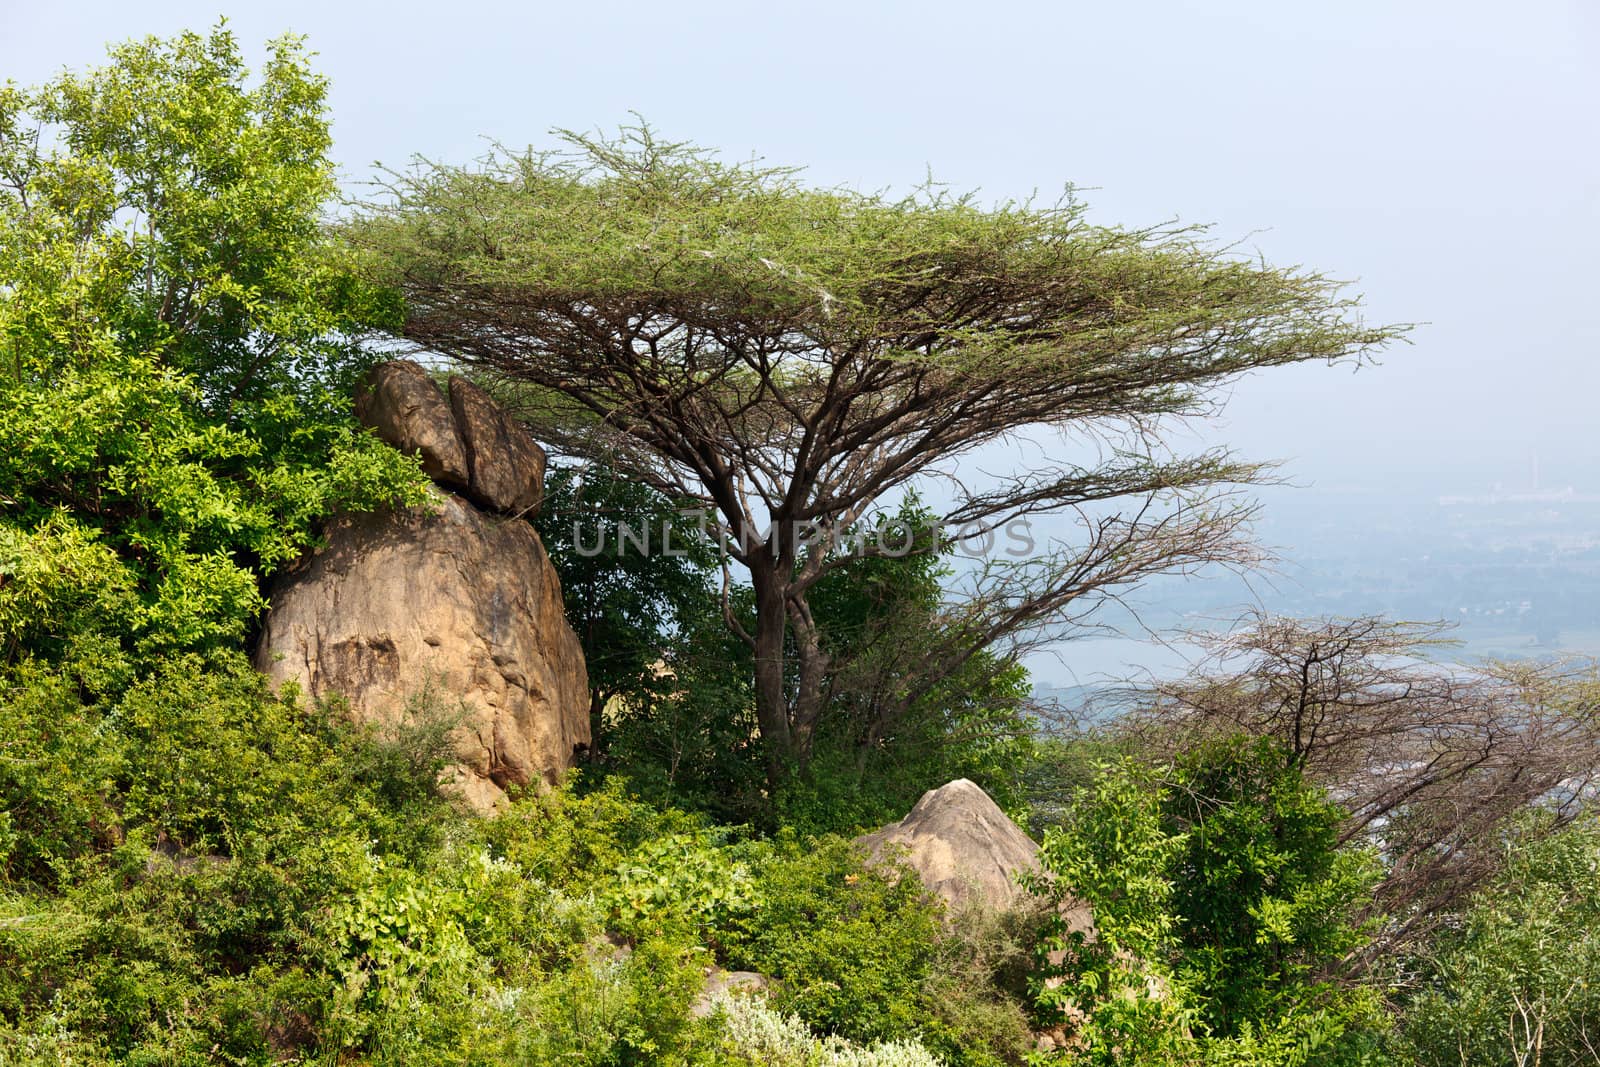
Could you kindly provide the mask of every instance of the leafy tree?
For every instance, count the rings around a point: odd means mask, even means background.
[[[137,42],[113,49],[109,66],[32,89],[0,89],[0,623],[0,657],[63,655],[88,629],[143,655],[237,643],[262,604],[256,579],[306,548],[314,520],[337,507],[362,508],[417,499],[421,481],[414,464],[356,429],[343,382],[359,360],[350,332],[385,313],[337,262],[322,234],[320,212],[332,189],[323,83],[292,38],[275,42],[258,84],[251,86],[234,39],[221,27],[209,35]]]
[[[1096,935],[1092,942],[1059,929],[1046,946],[1067,951],[1055,972],[1065,981],[1041,987],[1039,1000],[1046,1011],[1079,1024],[1091,1062],[1353,1063],[1374,1052],[1384,1021],[1373,994],[1343,980],[1345,961],[1367,938],[1358,909],[1380,873],[1376,856],[1338,843],[1343,811],[1306,781],[1277,744],[1257,739],[1235,738],[1209,742],[1162,769],[1129,760],[1107,765],[1097,782],[1083,792],[1067,823],[1047,834],[1041,857],[1048,869],[1094,912]]]
[[[1035,724],[1028,712],[1030,696],[1027,673],[1014,656],[964,643],[959,633],[970,621],[947,605],[954,545],[938,533],[935,514],[912,493],[894,513],[876,515],[846,532],[846,541],[864,538],[913,547],[903,555],[850,557],[818,581],[809,598],[817,629],[829,637],[824,650],[834,664],[823,698],[826,705],[805,773],[782,794],[786,821],[798,825],[842,827],[879,824],[902,815],[925,789],[962,777],[974,779],[1007,807],[1019,809],[1018,772],[1031,751]],[[930,675],[926,663],[941,656],[960,656]],[[790,656],[791,672],[798,673],[798,657]]]
[[[1014,659],[978,649],[936,686],[924,687],[923,662],[943,650],[942,630],[962,623],[948,617],[943,603],[951,544],[936,540],[928,510],[910,497],[894,515],[876,518],[871,529],[851,533],[921,542],[904,556],[858,558],[826,575],[813,592],[813,611],[830,640],[829,655],[851,668],[833,674],[825,697],[832,709],[804,774],[788,785],[777,813],[763,795],[748,648],[727,630],[724,613],[750,616],[749,589],[720,592],[716,548],[695,517],[655,491],[597,463],[553,471],[539,522],[590,667],[594,764],[624,769],[634,786],[671,803],[696,807],[729,821],[769,823],[777,814],[785,824],[821,831],[880,824],[903,813],[923,790],[956,777],[972,777],[1009,803],[1013,771],[1029,746],[1026,673]]]
[[[591,720],[596,751],[607,747],[606,708],[617,700],[636,706],[653,704],[678,686],[673,678],[685,668],[675,652],[701,612],[715,603],[712,590],[713,556],[694,526],[660,494],[601,465],[554,468],[547,473],[544,499],[536,524],[559,574],[568,616],[583,646],[591,690]]]
[[[406,300],[405,338],[486,372],[532,386],[525,412],[544,438],[573,453],[602,459],[674,499],[692,499],[717,515],[754,594],[753,619],[727,618],[751,651],[758,719],[772,785],[813,755],[836,662],[811,598],[824,577],[858,557],[890,554],[884,545],[844,544],[846,532],[884,498],[926,475],[952,475],[955,502],[938,517],[945,526],[994,533],[1021,516],[1063,512],[1081,516],[1082,543],[989,572],[951,649],[927,658],[920,690],[935,686],[974,649],[1083,617],[1108,593],[1148,575],[1247,555],[1236,537],[1249,510],[1225,495],[1258,471],[1220,452],[1173,458],[1161,448],[1163,420],[1205,413],[1224,384],[1252,370],[1313,360],[1357,359],[1397,333],[1363,326],[1338,285],[1319,275],[1258,265],[1181,228],[1126,230],[1089,224],[1081,203],[981,205],[931,187],[903,198],[803,186],[792,171],[725,162],[634,129],[618,140],[568,135],[566,152],[499,154],[478,168],[423,164],[394,178],[392,201],[373,205],[348,235]],[[1030,427],[1063,431],[1069,444],[1035,469],[972,492],[953,479],[956,461]]]

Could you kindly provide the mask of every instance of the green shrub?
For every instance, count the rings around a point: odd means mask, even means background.
[[[678,833],[654,839],[640,846],[620,865],[613,882],[600,894],[600,904],[618,932],[635,936],[652,926],[685,926],[701,936],[715,939],[717,932],[746,921],[755,914],[762,899],[747,861],[740,853],[752,852],[716,846],[716,835]]]
[[[940,920],[915,877],[894,878],[863,867],[860,855],[848,840],[839,837],[799,840],[791,836],[780,842],[779,851],[758,870],[757,883],[762,906],[752,920],[730,937],[728,955],[735,967],[761,972],[780,980],[779,1007],[822,1031],[858,1041],[885,1040],[917,1031],[923,1019],[919,996],[933,961]]]
[[[276,1018],[318,1015],[327,992],[278,1012],[271,986],[293,972],[315,943],[320,914],[358,887],[354,877],[368,854],[419,866],[437,855],[460,821],[434,790],[441,754],[422,730],[389,739],[349,725],[335,708],[300,705],[291,694],[274,695],[240,653],[165,658],[117,698],[89,698],[69,672],[26,660],[0,675],[0,805],[5,814],[5,921],[0,923],[0,1016],[26,1031],[48,1017],[59,1035],[93,1036],[110,1056],[136,1061],[158,1049],[180,1061],[183,1048],[260,1049]]]
[[[703,984],[706,952],[672,938],[652,938],[623,959],[592,956],[525,993],[518,1001],[512,1039],[506,1043],[506,1058],[496,1061],[555,1067],[623,1067],[721,1065],[728,1062],[720,1052],[720,1032],[714,1020],[694,1018],[690,1009]]]
[[[1145,1063],[1190,1062],[1276,1064],[1368,1062],[1377,1052],[1387,1022],[1374,992],[1340,981],[1340,962],[1367,940],[1354,915],[1380,872],[1371,852],[1338,845],[1342,812],[1271,742],[1237,738],[1212,742],[1184,755],[1170,768],[1150,768],[1129,759],[1107,765],[1093,787],[1082,792],[1068,822],[1047,834],[1041,858],[1059,881],[1039,887],[1050,896],[1066,886],[1094,909],[1096,938],[1057,931],[1041,948],[1066,951],[1065,962],[1052,970],[1061,983],[1040,984],[1036,999],[1047,1021],[1066,1020],[1079,1027],[1090,1062]]]
[[[29,653],[59,661],[87,634],[99,635],[140,663],[170,652],[238,647],[263,604],[257,580],[312,545],[316,520],[339,509],[361,510],[419,500],[424,480],[417,464],[360,430],[350,415],[349,383],[368,358],[349,338],[395,311],[339,264],[320,226],[322,208],[334,192],[323,82],[296,41],[276,41],[259,79],[251,79],[230,33],[214,31],[115,47],[109,66],[83,74],[65,73],[38,89],[0,88],[0,168],[10,177],[0,192],[0,336],[6,337],[0,404],[0,665]]]
[[[1400,1056],[1423,1067],[1486,1067],[1491,1064],[1538,1063],[1550,1067],[1593,1063],[1600,1040],[1600,825],[1590,818],[1530,846],[1514,840],[1506,844],[1511,857],[1502,876],[1477,894],[1458,921],[1449,925],[1424,954],[1400,967],[1419,974],[1420,987],[1405,1003],[1396,1046]]]
[[[53,886],[71,862],[93,850],[111,846],[119,834],[120,817],[110,800],[114,784],[127,766],[125,739],[107,723],[104,709],[82,703],[76,678],[29,660],[16,670],[0,673],[0,805],[0,838],[7,881]]]

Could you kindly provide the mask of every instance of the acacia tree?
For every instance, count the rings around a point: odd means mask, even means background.
[[[404,336],[420,348],[523,386],[524,417],[555,448],[605,460],[670,495],[702,502],[726,529],[728,556],[746,571],[756,604],[751,624],[727,617],[754,652],[758,717],[773,785],[806,760],[835,668],[807,597],[828,569],[895,547],[841,540],[881,499],[933,474],[952,479],[952,501],[939,520],[976,536],[1032,514],[1077,512],[1083,538],[987,571],[941,648],[931,649],[924,686],[935,686],[977,649],[1079,618],[1110,594],[1149,575],[1246,555],[1240,529],[1250,509],[1228,493],[1260,472],[1221,450],[1175,456],[1162,447],[1167,420],[1211,411],[1220,387],[1250,370],[1314,360],[1360,360],[1398,331],[1364,326],[1341,286],[1321,275],[1254,264],[1183,226],[1125,229],[1090,224],[1077,200],[986,206],[931,186],[905,197],[806,187],[792,170],[723,162],[706,152],[631,128],[615,140],[567,134],[562,151],[494,154],[470,168],[422,163],[399,175],[348,230],[352,242],[407,300]],[[968,490],[959,461],[1031,428],[1062,430],[1063,455]]]

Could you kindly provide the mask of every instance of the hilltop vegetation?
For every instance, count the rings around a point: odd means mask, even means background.
[[[895,202],[805,187],[792,173],[734,167],[647,134],[569,142],[572,155],[500,159],[486,171],[432,168],[337,227],[324,84],[295,40],[277,41],[254,77],[222,29],[117,47],[105,68],[0,93],[0,1063],[37,1064],[1171,1064],[1578,1064],[1594,1060],[1600,837],[1587,806],[1597,758],[1593,675],[1580,669],[1489,668],[1466,684],[1409,658],[1426,633],[1373,620],[1308,624],[1260,618],[1198,676],[1142,693],[1099,732],[1047,731],[1029,708],[1021,652],[1147,575],[1251,556],[1231,490],[1256,472],[1230,457],[1124,453],[1102,467],[1034,472],[939,515],[906,489],[937,462],[1031,422],[1147,431],[1158,416],[1203,414],[1216,387],[1243,370],[1363,354],[1390,338],[1322,277],[1234,261],[1193,233],[1087,228],[1074,204],[1043,210],[932,195]],[[595,751],[567,784],[516,796],[495,819],[465,815],[439,785],[452,748],[448,694],[421,692],[392,729],[355,725],[339,700],[271,689],[248,661],[270,578],[313,545],[332,514],[419,505],[428,482],[418,464],[358,426],[350,393],[376,355],[409,336],[457,359],[561,451],[540,523],[589,662]],[[1035,904],[1014,914],[947,913],[908,871],[867,867],[850,836],[901,815],[923,791],[971,777],[1044,842]],[[1087,544],[986,573],[961,599],[939,525],[1084,507]],[[736,534],[733,555],[579,551],[574,515],[682,524],[685,505],[711,508]],[[774,982],[765,997],[697,1003],[709,968],[756,971]],[[1096,936],[1068,933],[1054,905],[1068,892],[1094,908]],[[775,541],[748,541],[763,494]]]

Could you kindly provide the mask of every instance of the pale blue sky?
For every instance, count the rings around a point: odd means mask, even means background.
[[[1600,436],[1593,429],[1600,390],[1600,324],[1594,290],[1600,277],[1600,7],[1587,0],[1534,0],[1520,5],[1453,2],[1223,3],[745,4],[409,2],[70,2],[0,0],[0,76],[26,83],[100,60],[107,40],[208,26],[225,13],[248,48],[286,29],[308,35],[332,84],[337,156],[354,179],[375,159],[398,164],[415,151],[457,162],[481,152],[485,135],[515,144],[546,141],[549,127],[613,127],[636,109],[669,136],[807,168],[815,182],[904,187],[926,174],[998,198],[1081,185],[1101,220],[1139,224],[1171,218],[1214,223],[1220,236],[1249,238],[1268,258],[1359,279],[1373,319],[1429,322],[1379,367],[1356,375],[1312,367],[1272,373],[1241,386],[1217,434],[1256,458],[1284,458],[1294,479],[1319,485],[1409,483],[1424,493],[1524,479],[1536,449],[1546,477],[1600,489]]]

